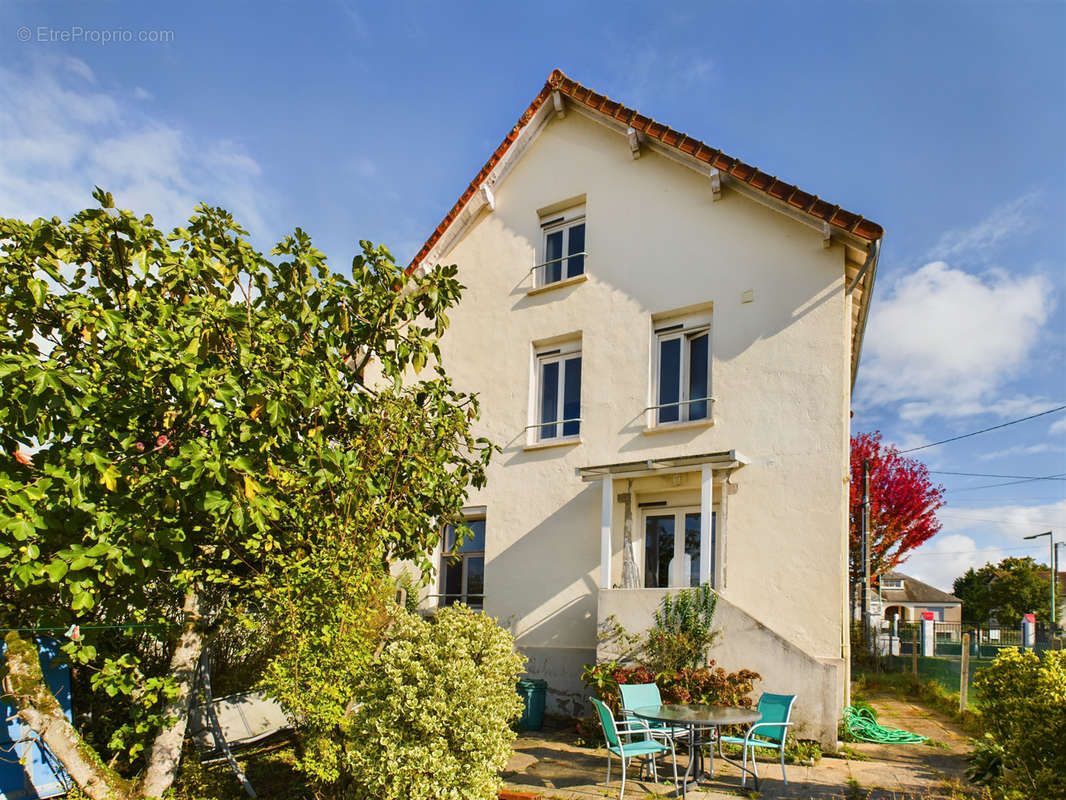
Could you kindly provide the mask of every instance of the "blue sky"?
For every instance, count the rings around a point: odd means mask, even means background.
[[[152,213],[170,227],[201,200],[231,208],[263,249],[297,224],[309,231],[339,269],[348,264],[360,237],[386,243],[404,261],[414,253],[554,69],[885,226],[887,232],[855,403],[855,430],[882,429],[886,438],[908,448],[1066,404],[1066,156],[1066,48],[1066,3],[814,3],[571,4],[549,11],[541,4],[343,3],[185,3],[179,6],[105,2],[0,3],[0,215],[66,215],[88,204],[93,183],[112,190],[121,205]],[[1020,537],[1052,528],[1066,541],[1066,481],[1053,479],[996,487],[1004,480],[937,474],[948,491],[942,531],[902,569],[946,588],[967,566],[1009,555],[1048,555]],[[918,453],[935,471],[1030,476],[1066,474],[1066,414],[1061,413]]]

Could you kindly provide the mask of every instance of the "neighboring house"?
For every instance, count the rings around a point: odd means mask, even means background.
[[[899,623],[921,621],[923,611],[933,612],[936,621],[960,623],[962,602],[957,597],[902,573],[892,571],[879,576],[879,589],[883,620],[891,622],[895,615],[899,615]]]
[[[417,255],[410,270],[455,262],[466,290],[441,346],[446,367],[459,389],[481,393],[480,432],[502,448],[467,513],[477,532],[453,560],[442,556],[438,590],[422,603],[466,602],[481,606],[514,632],[530,675],[548,680],[550,710],[581,714],[586,706],[581,667],[607,655],[596,633],[611,614],[633,632],[646,628],[665,593],[706,581],[720,594],[716,623],[723,635],[710,654],[726,670],[750,668],[763,675],[757,690],[795,693],[803,733],[834,747],[849,678],[847,571],[850,404],[883,228],[590,90],[556,71]],[[868,171],[869,164],[840,165],[826,144],[823,169]]]

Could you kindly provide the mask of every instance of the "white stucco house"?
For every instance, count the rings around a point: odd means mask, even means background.
[[[936,620],[943,622],[960,623],[962,602],[958,597],[897,571],[889,571],[879,576],[877,589],[881,608],[880,619],[886,623],[891,623],[894,618],[903,623],[920,621],[924,612],[932,612]]]
[[[480,432],[502,448],[467,512],[477,534],[452,561],[442,556],[438,584],[421,602],[429,606],[461,600],[480,606],[512,629],[532,675],[549,683],[549,710],[576,713],[584,708],[581,666],[597,660],[597,628],[611,613],[630,630],[643,629],[664,593],[706,581],[720,594],[717,623],[724,633],[711,654],[727,670],[751,668],[764,676],[757,689],[798,694],[795,714],[807,734],[833,746],[849,677],[847,571],[850,402],[883,232],[882,227],[554,73],[415,258],[409,270],[455,262],[466,291],[442,345],[445,366],[460,389],[481,394]],[[631,575],[623,575],[625,530],[632,540]]]

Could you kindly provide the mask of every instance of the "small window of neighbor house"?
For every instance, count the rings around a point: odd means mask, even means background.
[[[539,288],[580,276],[585,273],[586,239],[585,206],[581,204],[557,211],[541,215],[541,228],[543,232],[543,240],[540,253],[541,258],[534,270],[534,285]]]

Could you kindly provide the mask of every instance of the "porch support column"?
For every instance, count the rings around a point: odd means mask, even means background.
[[[700,584],[708,583],[713,585],[713,577],[711,573],[713,540],[712,535],[713,485],[713,473],[710,465],[705,464],[701,468],[700,539],[699,562],[699,578]]]
[[[601,508],[601,568],[600,585],[602,589],[609,589],[611,584],[612,527],[612,517],[614,501],[613,494],[613,479],[608,475],[601,482],[602,493]]]

